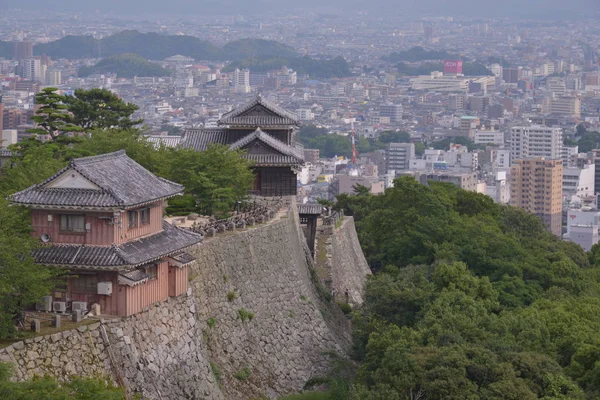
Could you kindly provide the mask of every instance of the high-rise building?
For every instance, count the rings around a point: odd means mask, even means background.
[[[19,61],[19,68],[21,73],[21,77],[26,80],[37,82],[42,82],[42,68],[40,59],[30,58],[26,58],[28,59],[23,59]]]
[[[544,157],[547,159],[558,159],[562,158],[563,139],[562,129],[558,127],[552,127],[533,125],[535,126],[517,126],[512,128],[511,133],[511,156],[514,160],[532,157]]]
[[[523,209],[541,218],[548,229],[556,236],[560,236],[562,232],[562,199],[563,165],[562,160],[549,160],[542,157],[537,157],[518,160],[511,166],[510,205]]]
[[[47,70],[45,78],[45,84],[51,86],[57,86],[61,84],[62,78],[61,70],[53,69],[49,69],[51,70]]]
[[[386,170],[388,173],[392,170],[405,170],[409,168],[410,164],[410,160],[415,158],[415,145],[412,143],[390,143],[386,151]]]
[[[520,69],[518,68],[505,68],[503,69],[502,78],[505,83],[517,84],[520,78]]]
[[[379,110],[379,115],[385,117],[389,117],[391,122],[397,122],[402,120],[403,110],[403,106],[400,104],[393,104],[384,104],[380,105]]]
[[[233,75],[233,82],[236,93],[249,93],[251,89],[250,84],[250,70],[246,69],[241,70],[236,68]]]
[[[13,49],[13,59],[19,61],[23,59],[32,58],[33,56],[33,43],[29,41],[23,41],[19,42],[15,42]]]

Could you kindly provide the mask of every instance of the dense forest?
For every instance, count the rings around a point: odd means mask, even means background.
[[[347,135],[329,134],[327,129],[323,128],[319,128],[313,125],[301,126],[299,133],[299,139],[306,149],[320,149],[320,157],[325,157],[344,156],[350,158],[352,155],[351,136]],[[390,142],[399,143],[410,143],[410,136],[407,132],[393,131],[384,131],[375,139],[363,137],[359,137],[356,143],[356,147],[359,153],[362,154],[377,150],[384,150]],[[419,149],[418,153],[422,153],[425,149],[423,144],[419,143]]]
[[[352,75],[348,63],[343,57],[339,56],[332,59],[314,59],[308,56],[298,57],[297,56],[285,58],[279,54],[276,58],[262,58],[258,57],[245,59],[231,62],[224,70],[225,72],[232,71],[236,68],[247,68],[254,72],[265,72],[286,66],[294,70],[299,74],[304,75],[308,75],[314,78],[322,78],[347,77]]]
[[[353,313],[355,367],[350,379],[335,372],[328,378],[332,388],[328,394],[306,394],[305,399],[498,399],[596,399],[600,397],[600,338],[597,333],[600,328],[600,248],[597,244],[588,255],[576,244],[561,241],[546,231],[538,218],[519,209],[494,203],[489,197],[459,189],[449,184],[435,183],[425,186],[408,177],[395,180],[395,187],[378,196],[371,195],[366,187],[355,187],[356,195],[340,195],[335,206],[354,216],[362,248],[375,273],[367,283],[365,304]]]
[[[97,40],[91,36],[77,36],[69,35],[55,41],[34,45],[34,55],[40,55],[44,54],[56,59],[64,58],[69,59],[94,58],[101,58],[126,53],[134,53],[151,60],[160,60],[178,54],[191,57],[198,60],[224,61],[229,60],[239,60],[251,57],[261,57],[265,58],[297,56],[296,50],[288,46],[274,41],[255,39],[244,39],[228,43],[221,48],[216,46],[209,42],[192,36],[182,35],[168,35],[157,33],[143,33],[133,30],[127,30]],[[12,58],[13,46],[12,42],[0,42],[0,57]]]
[[[148,77],[154,77],[167,76],[171,74],[169,70],[163,68],[158,64],[151,62],[136,54],[120,54],[103,59],[93,66],[85,66],[78,69],[78,77],[86,77],[93,74],[116,73],[118,78],[131,78],[135,76]]]

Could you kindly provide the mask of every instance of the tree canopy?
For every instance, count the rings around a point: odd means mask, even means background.
[[[595,317],[600,310],[600,281],[599,246],[588,255],[577,245],[559,240],[546,231],[537,217],[515,208],[494,203],[489,197],[459,189],[449,184],[433,183],[424,186],[408,176],[395,180],[395,186],[378,196],[362,192],[354,196],[340,195],[334,207],[354,216],[360,241],[366,256],[376,273],[368,282],[364,307],[353,313],[355,358],[361,363],[348,398],[357,399],[574,399],[597,398],[600,394],[597,356],[600,352],[600,342],[596,334],[600,321]]]
[[[73,96],[67,95],[61,99],[73,116],[72,122],[77,125],[86,130],[113,128],[128,129],[142,122],[142,119],[135,120],[131,120],[131,116],[139,108],[134,104],[125,102],[108,89],[94,88],[89,90],[81,89],[76,89]]]
[[[111,56],[100,61],[96,64],[92,66],[84,66],[79,68],[77,76],[84,77],[94,74],[115,73],[118,77],[131,78],[136,76],[147,77],[159,77],[172,75],[170,71],[136,54],[128,53]]]
[[[319,149],[321,157],[328,157],[341,156],[352,157],[351,135],[346,136],[335,134],[329,134],[326,128],[318,128],[312,125],[301,126],[298,136],[301,142],[306,148]],[[410,142],[410,136],[407,132],[393,131],[384,131],[375,139],[359,136],[356,142],[356,146],[359,154],[385,149],[389,143],[406,143]]]

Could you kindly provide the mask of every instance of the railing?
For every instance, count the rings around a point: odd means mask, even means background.
[[[253,201],[239,202],[233,216],[223,219],[218,219],[212,218],[206,223],[196,223],[188,228],[184,228],[203,235],[204,236],[212,237],[219,233],[227,231],[233,231],[238,228],[243,228],[267,221],[275,216],[280,209],[284,206],[284,200],[281,198],[254,198]]]
[[[339,211],[337,211],[333,212],[330,216],[323,217],[323,225],[326,226],[331,226],[336,227],[339,222],[343,219],[344,215],[343,209]]]

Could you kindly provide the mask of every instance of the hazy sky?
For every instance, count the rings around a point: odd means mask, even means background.
[[[60,11],[81,11],[90,12],[95,10],[127,14],[222,14],[231,14],[240,15],[250,13],[255,14],[265,10],[281,12],[322,11],[330,12],[337,9],[350,10],[364,10],[376,14],[420,15],[426,13],[431,15],[478,16],[519,16],[528,17],[535,16],[560,18],[562,16],[585,15],[600,12],[600,0],[368,0],[198,0],[104,0],[100,1],[78,0],[0,0],[2,7],[14,8],[45,9]]]

